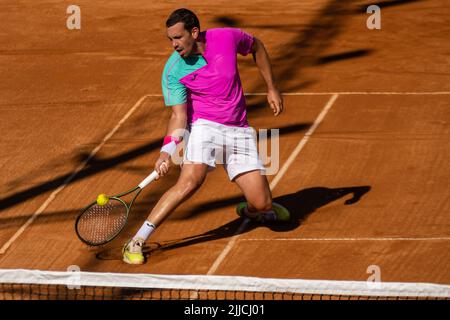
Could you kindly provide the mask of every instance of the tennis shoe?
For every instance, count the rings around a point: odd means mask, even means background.
[[[123,261],[129,264],[142,264],[145,262],[145,258],[143,254],[143,248],[144,240],[140,238],[136,238],[138,239],[132,239],[125,244],[122,251],[123,257]]]
[[[280,221],[290,221],[290,214],[288,210],[283,206],[277,203],[273,202],[272,205],[272,210],[264,212],[260,212],[253,214],[249,214],[247,207],[247,202],[239,203],[236,209],[238,215],[242,217],[246,217],[251,220],[263,223],[269,222]]]

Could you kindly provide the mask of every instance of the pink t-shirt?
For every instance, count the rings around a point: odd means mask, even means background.
[[[205,49],[203,56],[207,64],[179,79],[179,82],[183,84],[187,89],[188,122],[192,123],[200,118],[231,126],[246,127],[248,126],[246,115],[246,103],[240,78],[237,65],[237,53],[245,56],[250,53],[254,40],[252,36],[236,28],[217,28],[204,31],[200,35],[205,42]]]

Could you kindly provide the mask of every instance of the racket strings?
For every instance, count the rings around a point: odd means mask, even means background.
[[[109,203],[102,206],[95,204],[86,209],[80,218],[77,227],[79,235],[86,241],[94,245],[105,243],[112,239],[122,229],[126,222],[127,218],[127,208],[122,202],[112,199],[111,198]]]

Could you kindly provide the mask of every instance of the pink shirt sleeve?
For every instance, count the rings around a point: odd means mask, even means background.
[[[235,41],[237,48],[237,52],[242,55],[244,56],[252,52],[252,46],[254,41],[254,37],[251,35],[237,28],[231,28]]]

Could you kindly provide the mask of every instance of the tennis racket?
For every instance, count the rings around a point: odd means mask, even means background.
[[[75,224],[75,230],[78,237],[81,241],[91,246],[99,246],[107,243],[115,239],[125,226],[128,218],[129,213],[134,202],[142,190],[150,183],[158,177],[158,173],[154,171],[144,179],[139,185],[132,189],[114,196],[110,196],[106,204],[100,205],[96,200],[83,209],[81,213],[77,218]],[[134,193],[132,200],[128,203],[120,198]]]

